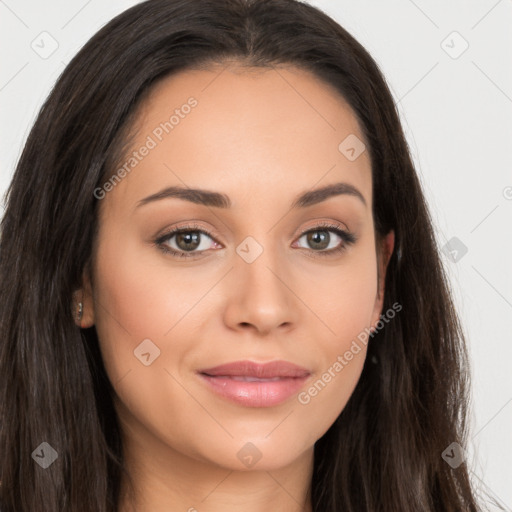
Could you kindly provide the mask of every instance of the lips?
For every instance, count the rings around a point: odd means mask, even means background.
[[[209,389],[224,398],[243,406],[250,407],[270,407],[282,403],[295,393],[298,392],[310,375],[310,372],[306,369],[286,361],[276,361],[262,364],[249,361],[238,361],[198,371],[203,382],[207,383]]]
[[[271,379],[288,378],[305,377],[310,373],[307,369],[286,361],[275,361],[267,363],[257,363],[250,361],[238,361],[221,365],[208,369],[200,370],[201,373],[211,376],[242,377],[260,379]]]

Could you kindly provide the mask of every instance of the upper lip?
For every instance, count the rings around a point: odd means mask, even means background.
[[[243,376],[261,378],[290,377],[304,377],[310,374],[309,370],[289,362],[281,360],[264,363],[259,363],[245,360],[247,361],[237,361],[230,363],[224,364],[207,369],[199,370],[199,373],[205,374],[211,376]]]

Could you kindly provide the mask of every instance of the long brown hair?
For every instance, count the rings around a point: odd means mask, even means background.
[[[404,309],[371,339],[362,375],[345,409],[315,447],[312,499],[314,512],[480,511],[465,462],[453,468],[441,455],[453,443],[466,447],[469,376],[465,339],[452,300],[434,236],[432,223],[390,91],[375,61],[350,34],[318,8],[293,0],[149,0],[123,12],[99,31],[66,67],[40,112],[28,138],[8,191],[6,211],[1,224],[0,259],[0,396],[1,418],[0,443],[1,512],[117,512],[124,468],[119,426],[111,398],[113,391],[102,362],[95,328],[80,330],[75,325],[71,308],[73,291],[80,287],[83,271],[90,262],[98,221],[98,200],[94,195],[126,142],[123,135],[143,97],[158,80],[178,71],[236,59],[247,65],[268,68],[288,63],[309,71],[341,92],[360,122],[371,155],[376,236],[382,237],[393,228],[397,239],[387,272],[384,312],[398,302]],[[35,463],[35,451],[48,449],[46,442],[59,456],[47,470]]]

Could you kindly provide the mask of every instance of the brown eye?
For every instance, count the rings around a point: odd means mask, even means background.
[[[207,233],[201,230],[188,230],[180,229],[166,235],[164,239],[160,239],[164,245],[169,246],[169,250],[175,252],[180,252],[199,253],[208,250],[212,243],[208,243],[207,239],[213,240]],[[173,246],[172,241],[174,239],[175,246]]]
[[[316,230],[318,231],[310,232],[305,235],[307,239],[308,244],[314,249],[323,250],[327,249],[330,241],[330,235],[328,231],[322,231]]]
[[[176,244],[180,250],[188,251],[192,251],[197,248],[200,244],[200,240],[202,235],[197,232],[188,231],[190,232],[182,232],[175,235],[176,240]]]
[[[211,235],[198,226],[191,225],[174,228],[157,239],[155,243],[162,252],[170,254],[177,257],[190,258],[198,256],[212,248],[212,243],[219,245]],[[314,255],[325,256],[335,255],[343,251],[350,245],[356,242],[356,237],[352,234],[342,229],[335,225],[328,224],[319,226],[304,233],[298,240],[305,238],[307,247],[303,247]]]
[[[194,257],[212,248],[212,242],[217,243],[209,233],[193,225],[187,225],[178,227],[171,230],[164,234],[154,242],[164,253],[169,253],[174,256],[183,257]]]
[[[306,239],[307,248],[317,255],[325,256],[336,254],[346,249],[347,246],[352,244],[356,241],[356,237],[352,234],[334,225],[321,225],[304,233],[299,239],[299,241],[304,238]]]

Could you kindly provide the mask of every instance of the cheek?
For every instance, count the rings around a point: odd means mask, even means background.
[[[149,384],[147,369],[152,371],[152,379],[164,375],[164,369],[181,372],[181,366],[187,367],[194,344],[192,340],[201,339],[201,329],[205,322],[208,300],[205,296],[219,277],[212,275],[212,269],[204,267],[184,270],[174,263],[172,270],[165,258],[160,256],[156,248],[141,245],[140,241],[122,240],[121,236],[107,236],[99,247],[96,255],[94,299],[95,303],[95,324],[99,339],[103,360],[111,382],[115,383],[130,372],[130,381],[139,376]],[[139,356],[149,353],[151,364],[145,367]]]
[[[376,260],[372,253],[368,252],[346,267],[334,273],[330,271],[330,279],[318,279],[314,293],[307,295],[322,322],[318,325],[324,334],[316,338],[315,350],[320,363],[311,382],[298,397],[298,403],[308,411],[311,418],[322,417],[326,430],[343,410],[358,382],[365,362],[372,318],[377,292],[377,279]]]
[[[181,382],[181,377],[176,370],[183,364],[187,364],[187,355],[192,348],[184,342],[190,339],[183,335],[183,328],[190,335],[189,327],[198,328],[197,316],[200,308],[193,308],[201,296],[181,278],[181,282],[176,282],[162,263],[155,264],[155,257],[149,251],[127,241],[122,243],[111,243],[112,237],[99,248],[96,256],[94,297],[95,303],[95,325],[98,335],[100,348],[106,371],[119,399],[117,405],[124,413],[122,417],[143,418],[146,428],[161,428],[163,432],[181,430],[185,432],[190,428],[182,418],[178,421],[172,411],[190,408],[190,397],[176,382],[175,377]],[[180,343],[179,339],[178,332],[185,339]],[[179,423],[185,422],[180,428]]]
[[[192,308],[197,301],[199,289],[195,285],[200,281],[195,272],[181,270],[176,264],[171,271],[169,265],[156,248],[141,244],[136,238],[119,243],[106,240],[103,246],[99,247],[96,259],[96,270],[97,282],[95,293],[99,307],[96,310],[98,322],[103,329],[112,325],[116,328],[121,328],[125,337],[128,333],[134,342],[140,338],[150,337],[162,338],[185,313]],[[192,275],[194,286],[190,286]]]
[[[150,263],[144,250],[129,241],[115,236],[107,236],[98,248],[96,256],[94,298],[95,325],[98,335],[105,365],[113,383],[134,367],[142,366],[134,352],[144,340],[150,340],[156,346],[152,349],[155,354],[163,349],[162,342],[165,333],[170,330],[175,320],[169,317],[168,311],[183,310],[178,304],[180,298],[171,292],[173,284],[162,279],[161,269]]]
[[[351,340],[367,327],[370,327],[377,297],[377,271],[375,254],[368,247],[368,251],[360,251],[337,268],[322,269],[316,276],[315,285],[310,287],[307,294],[308,300],[324,324],[326,334],[321,337],[326,341],[325,346],[326,352],[332,353],[332,350],[339,350],[350,344]]]

